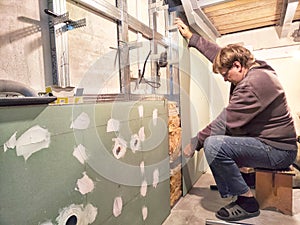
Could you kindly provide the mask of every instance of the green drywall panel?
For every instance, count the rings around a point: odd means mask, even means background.
[[[182,134],[182,150],[190,143],[190,139],[197,135],[198,131],[204,128],[209,121],[209,114],[211,105],[209,105],[209,78],[211,74],[208,69],[209,64],[200,57],[200,53],[196,52],[196,50],[188,47],[188,43],[180,34],[178,35],[179,55],[180,91],[180,110]],[[196,153],[191,159],[182,158],[182,176],[183,196],[191,189],[193,185],[200,177],[203,173],[203,168],[200,168],[199,164],[203,164],[204,161],[202,151],[200,154]]]
[[[133,225],[139,225],[148,224],[143,220],[142,213],[142,208],[144,204],[144,199],[138,196],[137,196],[129,202],[125,204],[123,202],[123,207],[122,212],[118,217],[112,216],[107,220],[100,224],[103,225],[120,225],[124,224],[124,225],[128,224]]]
[[[160,177],[160,180],[156,188],[155,188],[151,185],[148,189],[147,195],[145,201],[145,205],[147,206],[148,210],[148,216],[145,224],[161,224],[164,220],[169,214],[171,209],[170,208],[170,183],[169,179],[161,179]]]
[[[167,121],[167,106],[165,101],[137,101],[133,102],[118,102],[89,105],[33,106],[9,107],[0,107],[0,180],[1,184],[0,195],[1,206],[0,211],[0,225],[26,225],[41,224],[48,221],[55,225],[57,224],[56,220],[62,211],[74,204],[84,206],[91,204],[97,208],[98,213],[93,224],[156,224],[166,218],[170,210],[169,201],[169,176]],[[32,154],[26,161],[22,156],[17,156],[15,147],[4,152],[4,145],[15,132],[17,140],[26,130],[37,125],[48,130],[50,134],[50,146]],[[131,135],[137,133],[141,127],[145,127],[146,140],[142,145],[142,149],[146,146],[146,151],[138,151],[134,153],[129,146]],[[115,142],[111,139],[122,136],[128,145],[125,156],[117,160],[111,153]],[[83,195],[76,189],[77,180],[83,177],[83,173],[87,175],[95,185],[93,191]],[[90,123],[87,129],[74,129],[70,127],[73,121],[82,113],[86,113],[90,119]],[[86,149],[88,158],[83,165],[73,155],[74,148],[82,144]],[[123,205],[122,214],[115,218],[112,213],[114,199],[119,196],[123,197]],[[107,121],[112,118],[120,120],[120,129],[116,132],[107,132]],[[145,178],[148,183],[149,196],[140,196],[140,185]],[[153,172],[157,168],[160,173],[160,182],[156,189],[151,186],[153,181]],[[144,221],[142,217],[142,207],[149,201],[148,218]],[[153,125],[153,112],[156,108],[158,112],[157,125]],[[145,173],[142,174],[140,166],[141,162],[145,163]],[[139,115],[139,106],[143,106],[143,117]]]
[[[15,150],[11,149],[4,153],[2,145],[0,149],[1,152],[0,157],[1,171],[0,175],[1,185],[0,197],[1,201],[0,220],[0,224],[4,225],[36,224],[43,218],[49,219],[57,217],[60,209],[74,203],[82,203],[84,200],[83,196],[77,191],[75,191],[76,184],[76,180],[80,178],[84,168],[72,155],[73,148],[74,144],[73,139],[73,135],[69,134],[51,137],[51,143],[49,148],[43,149],[39,152],[31,155],[26,162],[22,156],[16,156]],[[56,146],[64,146],[62,149]]]

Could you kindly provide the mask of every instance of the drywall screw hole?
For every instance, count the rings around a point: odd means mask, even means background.
[[[65,225],[76,225],[77,223],[77,217],[74,215],[73,215],[69,217]]]

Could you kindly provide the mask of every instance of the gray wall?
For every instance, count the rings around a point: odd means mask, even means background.
[[[52,83],[52,73],[51,66],[50,47],[48,23],[48,16],[44,13],[44,9],[47,8],[47,1],[26,0],[26,1],[0,0],[0,18],[1,22],[0,37],[0,54],[1,58],[0,63],[0,79],[7,79],[21,82],[38,91],[44,91],[44,86]]]

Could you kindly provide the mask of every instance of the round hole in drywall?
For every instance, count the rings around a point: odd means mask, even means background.
[[[77,217],[75,215],[71,215],[73,216],[70,216],[66,222],[66,224],[64,225],[76,225],[77,223]]]

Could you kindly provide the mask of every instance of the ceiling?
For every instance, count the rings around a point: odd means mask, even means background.
[[[299,0],[181,0],[185,13],[190,24],[197,32],[200,27],[202,32],[206,33],[210,38],[214,39],[223,35],[271,26],[276,26],[278,29],[278,34],[281,38],[291,33],[290,24],[297,21],[300,21],[300,7]]]
[[[205,14],[209,19],[221,35],[232,33],[269,26],[276,26],[280,25],[281,18],[284,5],[284,0],[234,0],[223,3],[219,3],[211,6],[204,6],[202,9]],[[292,19],[292,21],[300,21],[300,5],[299,3]]]

